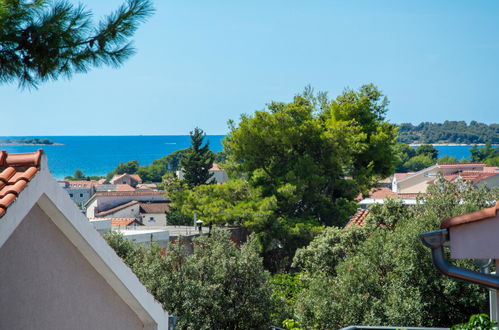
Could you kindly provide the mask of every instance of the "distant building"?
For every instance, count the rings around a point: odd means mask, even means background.
[[[66,190],[69,195],[71,199],[76,204],[80,206],[84,205],[95,192],[95,185],[97,185],[97,181],[78,181],[62,180],[58,181],[59,185],[65,190]]]
[[[471,181],[475,184],[480,185],[486,185],[490,187],[499,186],[499,168],[495,167],[489,167],[484,164],[476,163],[460,163],[456,164],[437,164],[417,172],[409,173],[396,173],[393,178],[392,185],[392,191],[396,193],[426,193],[428,186],[434,184],[438,173],[442,174],[446,180],[453,181],[460,178]]]
[[[159,226],[163,227],[167,225],[166,220],[166,213],[169,209],[169,202],[141,202],[140,205],[140,215],[143,225],[148,226],[153,226],[157,227]]]
[[[215,183],[223,183],[227,181],[228,181],[228,176],[226,172],[217,165],[218,164],[213,163],[212,168],[210,168],[209,173],[213,174],[212,178],[209,180],[214,180]],[[183,170],[178,170],[180,171],[176,171],[176,174],[179,179],[184,179],[184,174]]]
[[[138,202],[166,202],[168,201],[163,191],[117,191],[115,192],[97,192],[85,203],[86,214],[88,218],[93,218],[100,214],[103,216],[108,216],[113,214],[117,217],[138,217],[139,207]],[[127,208],[127,212],[131,212],[135,215],[131,216],[124,213],[116,213],[119,211],[123,210],[123,207]],[[137,204],[135,207],[127,204],[131,202]]]
[[[112,184],[126,184],[131,186],[135,188],[137,185],[142,183],[142,180],[139,175],[135,174],[131,174],[125,173],[124,174],[120,174],[114,175],[112,179],[109,182]]]
[[[437,164],[417,172],[401,173],[395,173],[391,178],[391,185],[387,184],[387,179],[381,181],[377,187],[372,188],[367,196],[359,196],[358,199],[361,208],[366,209],[370,204],[377,203],[384,203],[384,200],[389,197],[401,199],[404,204],[409,205],[414,205],[419,194],[425,194],[429,186],[437,184],[438,173],[442,174],[444,180],[454,182],[461,179],[472,182],[476,187],[486,186],[490,188],[499,187],[499,167],[486,166],[485,164],[475,163],[459,163],[457,164]]]

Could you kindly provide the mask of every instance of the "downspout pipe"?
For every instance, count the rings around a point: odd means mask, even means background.
[[[443,252],[444,243],[448,242],[449,238],[448,229],[439,230],[430,232],[422,233],[419,236],[425,246],[431,249],[432,257],[432,261],[435,267],[442,273],[447,276],[470,282],[494,289],[499,289],[499,277],[488,274],[481,273],[466,269],[457,267],[450,264],[445,260],[444,251]]]

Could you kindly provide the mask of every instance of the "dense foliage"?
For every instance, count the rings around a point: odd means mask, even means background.
[[[255,241],[251,240],[239,248],[230,240],[228,232],[214,230],[210,237],[200,237],[195,241],[193,255],[188,255],[182,244],[170,244],[166,255],[162,255],[159,246],[154,244],[149,248],[136,246],[117,233],[107,234],[106,239],[116,252],[131,268],[141,281],[170,314],[178,316],[178,329],[268,329],[270,325],[270,316],[274,308],[269,281],[269,275],[263,268]]]
[[[405,143],[449,143],[470,144],[485,143],[490,142],[493,144],[499,144],[499,124],[492,124],[488,125],[483,123],[479,123],[475,121],[471,121],[469,125],[463,121],[446,121],[443,123],[436,123],[424,122],[415,126],[409,123],[399,124],[399,136],[398,141]]]
[[[482,288],[446,277],[438,272],[432,264],[429,250],[422,245],[418,237],[418,233],[435,230],[443,219],[489,206],[490,201],[497,199],[497,192],[474,188],[471,184],[463,182],[451,183],[442,180],[442,184],[431,188],[423,204],[410,208],[403,206],[401,202],[393,201],[373,207],[366,226],[355,230],[366,231],[354,240],[347,239],[354,234],[348,232],[354,228],[345,229],[345,233],[332,229],[323,232],[306,248],[297,252],[295,262],[300,268],[305,287],[297,296],[293,317],[305,328],[340,328],[351,324],[426,326],[448,326],[465,320],[471,313],[485,310],[486,296]],[[460,261],[455,264],[473,269],[472,262]]]
[[[418,171],[425,168],[437,164],[438,152],[432,145],[422,145],[415,148],[403,143],[397,143],[397,148],[399,159],[396,168],[396,172],[411,172]]]
[[[20,87],[35,87],[39,84],[48,80],[54,80],[61,76],[70,78],[74,73],[87,72],[90,67],[104,64],[114,66],[118,66],[135,52],[129,40],[137,28],[139,23],[145,20],[153,11],[151,1],[147,0],[129,0],[115,12],[96,24],[92,21],[92,13],[81,5],[75,6],[67,1],[54,1],[38,0],[34,1],[14,0],[0,0],[0,83],[18,81]]]
[[[67,176],[63,179],[67,180],[76,181],[83,180],[88,181],[95,180],[95,181],[100,179],[103,177],[97,176],[89,176],[85,175],[83,171],[79,169],[76,169],[72,176]]]
[[[193,187],[209,183],[212,183],[212,178],[213,174],[209,172],[215,159],[215,155],[209,148],[209,141],[207,141],[203,147],[203,141],[206,134],[200,128],[196,127],[193,131],[190,132],[191,145],[187,150],[180,161],[181,167],[184,175],[183,180],[191,187]]]
[[[452,326],[450,330],[498,330],[498,322],[491,321],[487,314],[476,314],[471,316],[468,322]]]
[[[188,149],[181,149],[159,159],[154,160],[151,164],[147,165],[141,166],[138,161],[134,160],[126,162],[127,163],[120,162],[115,169],[107,174],[107,179],[111,179],[116,174],[121,174],[125,173],[132,174],[138,174],[144,182],[162,182],[162,179],[165,174],[172,173],[180,169],[180,162],[182,158],[186,153]]]
[[[269,105],[267,111],[258,111],[251,115],[244,115],[237,126],[233,125],[224,142],[224,168],[231,174],[232,180],[223,185],[210,187],[205,185],[185,189],[172,180],[166,189],[172,202],[170,214],[177,220],[192,218],[194,211],[205,223],[226,224],[241,224],[256,234],[262,246],[266,267],[273,270],[289,267],[296,248],[306,245],[324,225],[344,224],[357,207],[353,200],[360,192],[369,189],[378,179],[386,177],[393,172],[396,160],[395,151],[396,127],[385,121],[388,101],[374,85],[364,85],[358,91],[346,90],[334,100],[329,100],[324,93],[314,94],[310,87],[289,103],[274,102]],[[182,167],[188,161],[186,156],[182,162]]]
[[[489,141],[484,147],[480,148],[476,144],[470,149],[471,157],[471,161],[476,162],[482,162],[488,165],[493,166],[499,166],[499,146],[493,147]]]

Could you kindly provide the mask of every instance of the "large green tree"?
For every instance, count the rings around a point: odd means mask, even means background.
[[[395,126],[386,122],[384,117],[388,102],[381,92],[373,85],[364,85],[358,91],[346,90],[334,100],[328,100],[325,94],[314,95],[310,88],[289,103],[273,102],[268,106],[268,111],[258,111],[251,115],[243,115],[237,127],[233,127],[224,141],[224,148],[228,155],[229,167],[245,175],[252,186],[261,188],[263,197],[274,196],[277,202],[277,212],[279,216],[287,219],[290,223],[311,221],[319,225],[343,224],[356,206],[351,201],[359,192],[367,190],[378,179],[388,176],[393,172],[395,163],[395,142],[397,131]]]
[[[183,156],[180,162],[184,175],[184,179],[187,184],[192,187],[204,184],[209,183],[213,175],[209,171],[213,164],[215,157],[214,153],[209,148],[209,140],[203,146],[203,141],[206,135],[200,128],[196,127],[191,133],[190,131],[191,145]]]
[[[255,240],[251,239],[239,248],[230,240],[228,232],[214,230],[210,237],[201,237],[195,241],[193,255],[188,255],[182,244],[170,244],[166,255],[162,255],[160,247],[155,243],[149,248],[139,247],[126,240],[117,232],[106,235],[107,240],[117,253],[131,268],[141,281],[170,314],[178,316],[178,329],[268,329],[270,325],[270,316],[273,310],[268,272],[264,271]]]
[[[153,13],[151,0],[128,0],[113,13],[96,24],[92,19],[92,13],[81,5],[75,6],[69,2],[57,0],[53,1],[39,0],[32,1],[20,0],[0,0],[0,83],[17,81],[21,87],[34,87],[48,80],[54,80],[60,77],[71,77],[74,73],[87,72],[91,67],[103,65],[119,66],[129,57],[133,54],[134,50],[129,40],[140,23]]]

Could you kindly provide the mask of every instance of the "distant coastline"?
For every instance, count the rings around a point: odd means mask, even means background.
[[[61,146],[64,144],[56,143],[46,138],[29,138],[13,139],[9,138],[7,139],[0,139],[0,146]]]
[[[38,143],[25,143],[7,142],[0,142],[0,146],[62,146],[65,144],[57,143],[50,143],[46,144]]]

